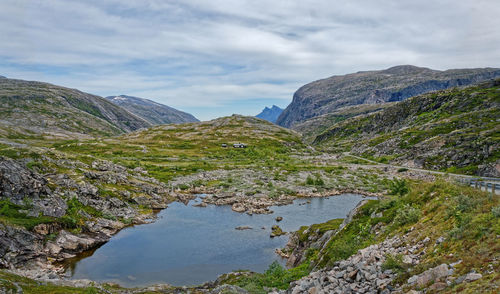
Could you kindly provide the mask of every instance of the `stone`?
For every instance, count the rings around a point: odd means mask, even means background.
[[[278,216],[274,219],[278,222],[279,222],[283,220],[283,217],[279,216]]]
[[[243,204],[239,203],[234,203],[231,208],[232,208],[233,211],[238,212],[245,212],[246,210],[246,209]]]
[[[417,276],[413,276],[408,279],[408,283],[411,284],[415,283],[419,286],[424,286],[438,279],[447,277],[448,276],[452,274],[453,272],[446,264],[442,264],[438,266],[437,266],[426,271]]]
[[[464,281],[467,282],[471,282],[479,279],[483,277],[482,276],[480,273],[476,273],[472,272],[470,273],[468,273],[465,277]]]
[[[441,282],[437,282],[433,284],[429,287],[429,290],[435,291],[439,291],[444,289],[448,286],[447,283]]]
[[[239,226],[234,228],[237,230],[249,230],[253,228],[249,226],[248,226]]]

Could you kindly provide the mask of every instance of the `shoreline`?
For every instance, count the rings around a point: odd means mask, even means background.
[[[115,234],[128,227],[152,223],[157,219],[156,215],[164,209],[168,207],[157,210],[143,218],[143,222],[135,222],[115,229],[108,237],[100,242],[94,243],[88,247],[72,256],[58,260],[51,259],[49,256],[45,262],[38,260],[33,260],[29,261],[27,267],[12,268],[7,270],[12,273],[39,281],[46,282],[55,283],[60,285],[82,287],[88,286],[92,284],[116,284],[111,282],[100,282],[84,279],[72,279],[67,275],[67,271],[72,259],[80,260],[90,253],[89,257],[100,247],[107,243]],[[312,193],[307,195],[293,196],[289,196],[284,199],[273,199],[264,203],[260,200],[247,202],[252,205],[252,211],[234,211],[233,205],[222,203],[210,203],[204,200],[212,194],[202,197],[203,207],[209,204],[219,206],[230,205],[233,211],[240,213],[245,213],[249,214],[256,213],[264,213],[260,211],[269,211],[268,207],[277,205],[281,206],[290,204],[296,199],[329,197],[344,194],[357,194],[366,197],[379,197],[381,193],[374,193],[347,189],[345,190],[331,190],[320,193]],[[195,199],[197,194],[204,194],[198,189],[180,194],[176,201],[186,204],[191,200]],[[77,237],[79,241],[85,242],[85,239],[80,235],[75,236],[62,230],[58,233],[69,238]],[[170,284],[155,284],[139,288],[146,288],[160,285],[172,287]],[[276,248],[275,254],[282,258],[286,258],[278,253],[279,248]],[[215,281],[210,281],[194,287],[202,287],[208,283],[212,283]],[[242,198],[254,198],[252,197],[239,197]],[[267,208],[261,208],[263,204]],[[223,200],[229,197],[222,197]],[[235,198],[240,196],[231,196]]]

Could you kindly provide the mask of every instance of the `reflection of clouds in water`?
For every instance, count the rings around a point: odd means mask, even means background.
[[[326,198],[314,198],[298,199],[291,205],[270,207],[275,213],[267,215],[250,215],[233,212],[230,206],[218,206],[196,207],[173,202],[167,209],[160,212],[159,218],[155,223],[127,228],[114,237],[91,257],[79,261],[74,278],[87,278],[103,281],[112,279],[125,286],[149,285],[153,283],[167,283],[181,285],[202,283],[216,278],[220,274],[237,269],[246,269],[263,272],[274,260],[284,261],[275,254],[275,248],[282,248],[288,240],[288,236],[269,238],[271,226],[278,223],[286,232],[295,231],[301,226],[324,222],[333,218],[342,218],[362,199],[360,196],[345,195]],[[238,226],[251,226],[252,230],[234,230]],[[283,216],[283,221],[277,223],[275,220],[276,216]],[[136,280],[127,279],[127,276],[133,276]],[[150,275],[145,273],[155,273]]]

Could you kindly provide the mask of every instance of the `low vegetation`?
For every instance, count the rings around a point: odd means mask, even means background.
[[[317,147],[331,152],[350,151],[365,158],[384,163],[412,164],[428,169],[457,173],[487,176],[498,176],[491,167],[500,159],[499,146],[499,138],[498,121],[499,117],[498,104],[500,100],[500,80],[465,88],[456,88],[413,97],[390,106],[379,112],[363,116],[358,116],[333,125],[313,140]]]
[[[307,260],[295,268],[287,270],[281,269],[275,263],[265,274],[254,274],[231,282],[255,293],[264,293],[266,289],[274,287],[284,289],[288,285],[289,277],[296,279],[306,275],[314,268],[331,267],[336,262],[347,258],[361,249],[395,235],[408,234],[414,242],[429,238],[425,252],[419,264],[415,266],[404,263],[401,255],[388,256],[382,267],[398,273],[397,283],[405,282],[410,276],[421,273],[430,268],[443,263],[449,264],[460,261],[456,268],[455,276],[464,275],[473,269],[488,277],[475,282],[449,286],[445,292],[465,291],[465,293],[474,293],[474,289],[481,287],[492,290],[495,286],[490,279],[500,279],[500,243],[496,240],[500,232],[500,218],[498,214],[500,199],[488,193],[440,180],[433,183],[417,182],[405,182],[406,192],[386,196],[380,200],[369,200],[349,224],[331,239],[323,250],[308,249]],[[328,230],[336,227],[339,223],[335,220],[324,224],[314,225],[310,228],[304,227],[299,230],[300,238],[306,240],[310,233],[322,228]],[[434,242],[439,238],[444,240],[440,243]]]

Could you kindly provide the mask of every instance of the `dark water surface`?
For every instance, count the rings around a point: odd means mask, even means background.
[[[204,208],[191,206],[201,199],[192,200],[188,205],[176,202],[158,214],[159,219],[155,223],[130,227],[121,231],[107,243],[95,251],[92,256],[80,260],[71,266],[69,270],[75,279],[89,279],[100,281],[116,282],[125,287],[145,286],[157,283],[166,283],[178,286],[183,285],[194,285],[216,279],[218,275],[235,270],[244,269],[260,272],[265,271],[272,262],[276,260],[283,264],[284,260],[274,253],[275,249],[284,247],[288,240],[288,236],[270,238],[271,226],[276,224],[275,217],[282,215],[283,219],[279,224],[284,231],[296,231],[300,226],[321,223],[334,218],[342,218],[364,198],[360,195],[344,194],[327,198],[298,199],[291,205],[270,207],[275,213],[267,215],[250,215],[233,212],[230,206],[218,206],[210,205]],[[234,230],[238,226],[251,226],[251,230]]]

